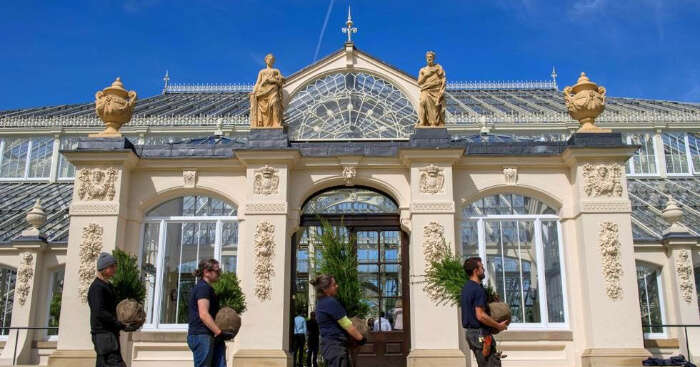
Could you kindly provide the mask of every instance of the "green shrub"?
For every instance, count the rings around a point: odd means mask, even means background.
[[[119,249],[115,249],[112,254],[118,262],[117,270],[111,281],[115,288],[116,292],[116,299],[117,303],[128,298],[133,299],[142,304],[145,300],[146,290],[145,284],[139,270],[137,258]]]
[[[239,315],[246,311],[246,303],[245,296],[242,291],[239,280],[234,272],[226,272],[221,274],[218,281],[212,284],[215,292],[219,299],[221,307],[229,307],[235,310]]]
[[[358,263],[352,238],[348,236],[343,235],[326,220],[321,219],[321,225],[322,229],[321,234],[313,234],[313,240],[317,250],[321,254],[318,265],[319,273],[324,274],[332,275],[335,279],[339,286],[337,298],[345,308],[347,313],[348,317],[355,317],[364,318],[369,312],[369,305],[362,301],[362,293],[358,270]]]
[[[438,304],[444,304],[459,305],[462,288],[468,279],[469,279],[464,270],[462,264],[461,259],[450,251],[448,246],[442,246],[443,250],[436,260],[430,262],[426,270],[425,279],[425,288],[433,300]]]

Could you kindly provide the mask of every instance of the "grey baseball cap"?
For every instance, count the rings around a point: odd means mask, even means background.
[[[105,252],[101,252],[99,256],[97,262],[97,271],[101,271],[110,266],[117,263],[116,259],[110,254]]]

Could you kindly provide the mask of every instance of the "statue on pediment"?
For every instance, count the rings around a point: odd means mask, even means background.
[[[419,117],[417,127],[444,127],[445,123],[445,112],[444,95],[446,88],[446,78],[444,70],[441,65],[435,63],[435,52],[429,50],[426,54],[427,65],[419,70],[418,83],[420,90],[420,95],[418,113]]]
[[[285,80],[279,70],[273,67],[275,59],[272,54],[268,54],[265,58],[266,68],[260,70],[254,87],[250,97],[250,114],[251,128],[271,128],[282,127],[282,117],[283,113],[282,106],[282,86]]]

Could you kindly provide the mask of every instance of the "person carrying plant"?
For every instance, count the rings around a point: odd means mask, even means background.
[[[215,317],[220,308],[219,301],[211,285],[218,281],[221,271],[219,262],[214,259],[200,261],[194,276],[200,279],[192,289],[189,301],[189,319],[187,343],[192,352],[195,367],[226,367],[226,353],[225,341],[235,337],[231,332],[223,331],[215,324]]]
[[[466,330],[466,338],[471,350],[473,351],[479,367],[490,367],[501,366],[501,361],[500,357],[496,352],[496,344],[490,329],[494,329],[499,332],[505,330],[508,325],[508,320],[498,323],[487,314],[487,297],[486,292],[481,283],[485,276],[482,260],[478,257],[471,257],[464,262],[463,267],[466,274],[469,278],[466,282],[462,289],[460,302],[462,315],[462,322],[463,326]]]
[[[119,336],[120,330],[132,331],[136,329],[118,322],[116,311],[116,295],[114,287],[109,281],[117,271],[117,260],[110,254],[103,252],[98,256],[96,278],[91,284],[88,291],[87,299],[90,310],[90,317],[91,335],[96,355],[96,367],[121,367],[126,365],[121,355]]]
[[[311,283],[316,289],[317,294],[319,298],[316,305],[316,315],[321,336],[321,353],[328,367],[348,367],[351,365],[347,345],[348,335],[356,340],[359,345],[364,345],[367,340],[355,327],[348,318],[345,310],[339,301],[335,298],[338,292],[338,285],[333,276],[322,274],[315,278]]]

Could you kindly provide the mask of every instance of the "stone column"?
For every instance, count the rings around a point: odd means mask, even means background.
[[[698,243],[697,238],[690,234],[687,229],[680,222],[683,212],[675,200],[669,196],[669,201],[663,212],[663,217],[671,226],[664,232],[663,243],[666,248],[673,276],[671,280],[672,288],[670,292],[673,296],[669,306],[673,308],[671,314],[676,317],[669,320],[668,324],[698,325],[700,324],[693,263],[693,252],[698,250]],[[673,328],[679,339],[681,353],[687,357],[692,356],[695,362],[700,361],[700,328],[687,328],[687,341],[685,330],[681,328]]]
[[[411,285],[410,293],[411,350],[408,356],[408,367],[429,366],[465,366],[467,358],[460,348],[461,326],[459,320],[458,308],[451,305],[437,305],[424,289],[424,285],[421,281],[428,263],[436,248],[445,245],[455,252],[455,206],[453,195],[452,164],[462,155],[462,150],[409,150],[401,152],[401,158],[410,170],[411,201],[410,208],[410,235],[409,256]]]
[[[76,151],[63,153],[76,169],[76,174],[73,197],[70,212],[69,238],[57,349],[49,358],[49,365],[71,367],[86,366],[94,366],[95,356],[90,334],[89,309],[86,298],[88,289],[96,274],[96,259],[100,252],[110,252],[116,248],[124,248],[126,217],[129,182],[129,171],[136,163],[138,159],[134,153],[130,142],[124,138],[87,138],[80,141]],[[122,351],[129,346],[122,345]]]
[[[291,357],[289,353],[290,299],[289,291],[291,284],[291,252],[293,248],[287,219],[289,171],[293,163],[298,157],[298,152],[257,152],[236,152],[247,168],[247,200],[243,207],[242,221],[239,228],[240,242],[238,258],[238,273],[243,291],[246,295],[247,310],[242,316],[242,326],[238,336],[239,346],[233,357],[233,367],[270,366],[291,366]]]
[[[585,304],[571,306],[572,312],[571,317],[578,338],[583,340],[577,344],[576,353],[581,355],[581,366],[638,366],[650,354],[644,349],[640,317],[631,221],[631,205],[628,198],[624,167],[625,162],[636,149],[623,144],[620,134],[605,133],[591,134],[577,133],[569,140],[569,148],[563,153],[563,158],[571,170],[570,175],[573,184],[572,205],[562,208],[562,222],[568,230],[564,233],[568,256],[576,257],[579,264],[566,278],[579,278],[580,287],[573,289],[569,288],[569,292],[579,292],[579,296],[568,299],[586,299]],[[614,324],[614,332],[610,331]]]

